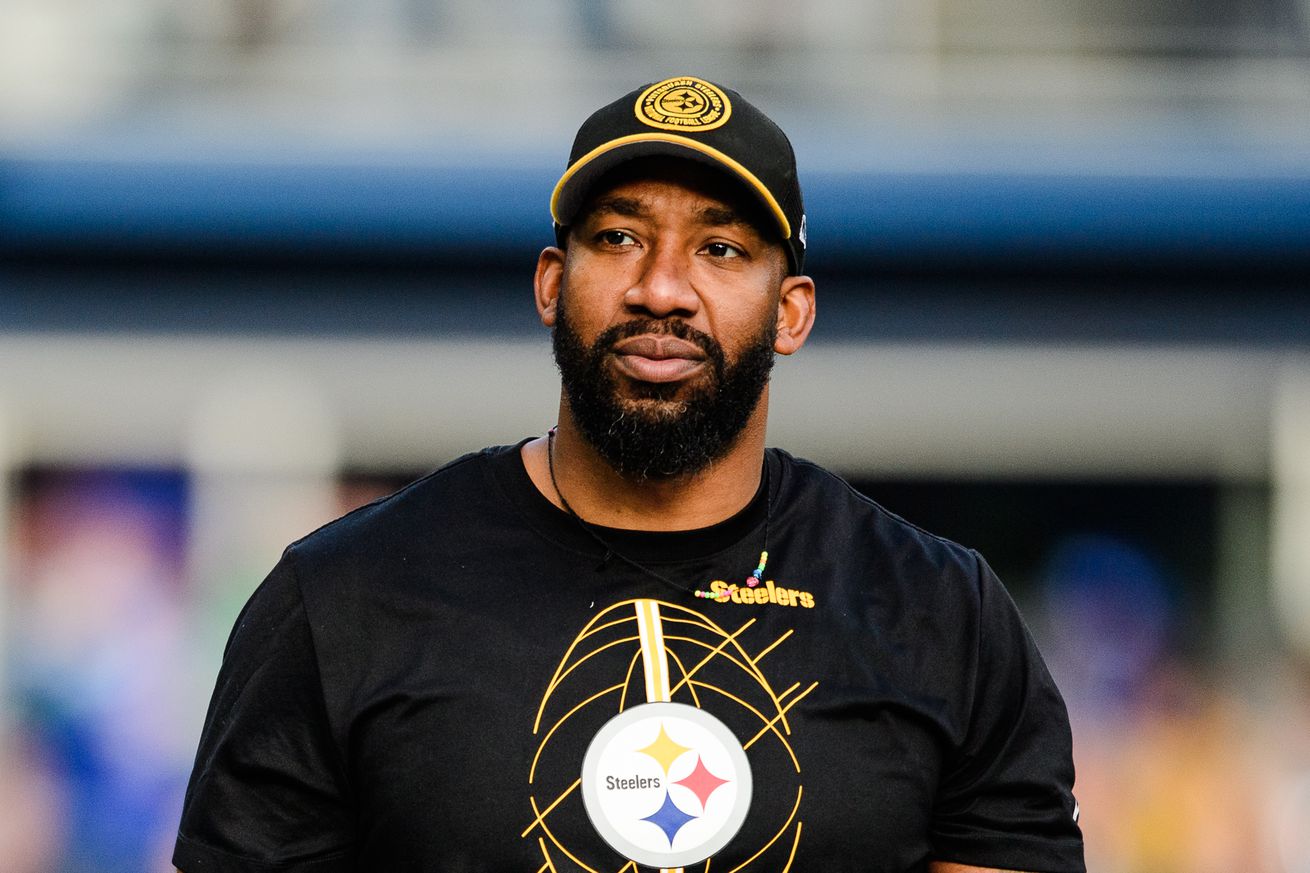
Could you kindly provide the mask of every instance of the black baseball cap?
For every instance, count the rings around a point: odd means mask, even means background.
[[[559,242],[563,245],[566,229],[586,202],[590,189],[607,171],[636,158],[658,155],[693,159],[728,173],[756,197],[774,221],[785,246],[791,274],[799,274],[803,267],[806,238],[805,216],[793,149],[785,133],[767,116],[736,92],[699,78],[683,76],[645,85],[594,112],[582,125],[575,138],[566,169],[552,193],[551,212]]]

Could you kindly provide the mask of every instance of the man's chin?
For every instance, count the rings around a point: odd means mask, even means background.
[[[616,405],[624,416],[654,425],[661,425],[676,421],[686,415],[689,409],[689,403],[685,400],[648,397],[638,397],[634,398],[621,398]]]
[[[612,395],[617,405],[626,412],[647,409],[671,410],[676,413],[684,412],[696,399],[713,392],[712,378],[693,377],[670,382],[647,382],[622,377],[612,380]]]

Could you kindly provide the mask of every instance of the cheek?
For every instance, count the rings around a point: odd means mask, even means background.
[[[612,268],[602,271],[589,264],[587,258],[581,257],[567,263],[561,283],[559,307],[568,307],[570,321],[580,329],[593,334],[626,318],[624,304],[625,278]]]
[[[776,294],[754,286],[748,289],[737,289],[735,293],[707,306],[718,338],[730,354],[756,341],[762,336],[772,336],[776,331],[778,312]]]

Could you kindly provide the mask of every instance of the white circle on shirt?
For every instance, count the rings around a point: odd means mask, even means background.
[[[678,703],[649,703],[630,708],[608,721],[592,739],[583,761],[581,789],[585,808],[594,828],[613,849],[636,863],[657,868],[678,868],[701,862],[723,848],[737,834],[749,811],[752,789],[750,765],[739,741],[723,723],[704,710]]]

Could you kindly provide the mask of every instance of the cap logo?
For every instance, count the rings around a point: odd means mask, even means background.
[[[635,114],[639,121],[648,126],[660,129],[687,132],[708,131],[722,126],[730,118],[732,107],[727,95],[715,85],[695,77],[676,77],[654,84],[642,92],[635,103]]]

